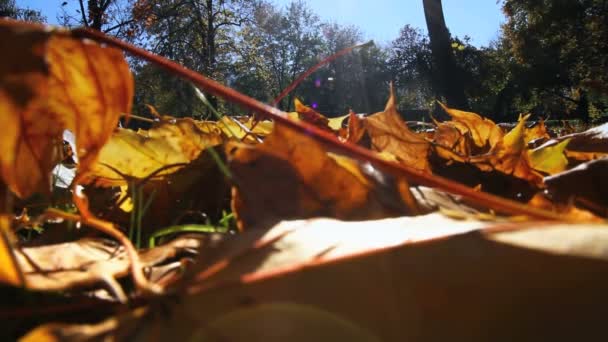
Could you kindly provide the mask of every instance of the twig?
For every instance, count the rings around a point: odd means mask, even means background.
[[[297,122],[289,119],[286,113],[274,107],[260,102],[237,91],[208,78],[166,58],[159,56],[115,38],[110,37],[102,33],[81,28],[71,31],[72,35],[76,37],[89,39],[118,48],[157,65],[166,70],[192,83],[210,93],[223,98],[227,101],[236,103],[251,111],[256,112],[271,118],[276,122],[296,131],[304,133],[348,156],[369,161],[387,170],[404,176],[414,183],[438,189],[465,197],[475,204],[501,212],[516,215],[525,215],[535,219],[556,220],[570,220],[562,215],[516,202],[486,193],[475,191],[469,187],[442,177],[420,171],[406,165],[384,160],[372,151],[351,143],[344,143],[331,134],[305,122]]]

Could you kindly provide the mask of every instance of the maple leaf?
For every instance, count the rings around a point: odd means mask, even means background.
[[[483,171],[490,171],[495,170],[522,179],[526,180],[537,186],[542,186],[542,176],[531,167],[530,158],[525,141],[525,121],[528,116],[523,116],[516,126],[499,141],[493,147],[488,154],[472,157],[469,161]]]
[[[442,108],[452,119],[452,121],[459,123],[455,126],[463,135],[470,132],[470,136],[474,145],[480,149],[481,153],[490,149],[496,145],[502,138],[504,134],[501,128],[496,125],[493,121],[471,112],[467,112],[449,108],[439,101],[439,104]]]
[[[384,112],[379,112],[367,117],[363,121],[363,125],[371,140],[371,148],[376,151],[386,153],[395,156],[398,161],[421,171],[430,172],[430,167],[427,159],[430,147],[430,143],[422,137],[411,131],[401,117],[401,115],[397,112],[394,91],[391,85],[390,95],[385,108]]]
[[[85,172],[94,161],[99,150],[109,138],[117,124],[121,113],[130,113],[133,90],[132,76],[121,52],[115,49],[59,35],[45,29],[41,26],[14,23],[0,20],[0,50],[5,51],[0,68],[0,111],[3,117],[3,127],[7,132],[0,137],[0,166],[2,177],[11,190],[22,199],[36,192],[49,192],[50,172],[60,157],[63,129],[70,129],[76,136],[80,172]]]
[[[357,162],[349,158],[330,155],[320,143],[308,136],[275,123],[275,129],[262,143],[254,146],[237,143],[229,143],[226,148],[229,166],[234,175],[235,185],[233,192],[232,206],[240,226],[246,228],[263,226],[287,218],[325,216],[351,220],[376,218],[399,215],[409,212],[402,189],[398,188],[399,180],[392,179],[387,175],[386,191],[380,191],[381,186],[374,178],[368,177]]]

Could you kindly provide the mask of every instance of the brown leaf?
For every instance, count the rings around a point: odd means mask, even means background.
[[[533,141],[541,139],[546,140],[550,138],[545,125],[545,120],[541,119],[535,123],[532,127],[526,127],[525,132],[525,137],[524,139],[527,144]]]
[[[25,274],[29,289],[41,291],[73,291],[90,287],[104,288],[110,291],[116,291],[110,295],[124,296],[120,287],[114,280],[129,274],[129,261],[123,247],[109,240],[92,238],[86,238],[77,241],[34,247],[24,247],[16,252],[17,259]],[[143,251],[140,255],[143,265],[149,267],[151,274],[155,267],[160,267],[172,260],[179,255],[187,255],[188,251],[197,250],[203,243],[205,237],[185,236],[176,239],[167,244]]]
[[[377,185],[377,181],[365,175],[359,163],[348,158],[328,154],[322,145],[308,136],[295,132],[284,126],[275,124],[274,132],[266,138],[263,144],[253,146],[233,143],[227,146],[229,166],[234,175],[235,187],[233,191],[233,208],[242,227],[260,227],[282,219],[326,216],[352,220],[357,219],[368,219],[400,215],[410,210],[405,206],[397,187],[398,181],[386,174],[384,187]]]
[[[484,171],[490,171],[494,170],[522,179],[526,180],[537,186],[542,186],[542,176],[531,167],[530,159],[525,141],[525,123],[526,117],[521,118],[515,129],[514,128],[499,141],[494,146],[488,154],[471,158],[471,163]]]
[[[0,20],[0,48],[5,52],[0,70],[0,110],[3,114],[3,127],[7,132],[0,137],[0,166],[2,177],[13,192],[23,198],[35,192],[49,192],[50,171],[60,156],[63,129],[70,129],[75,133],[78,144],[77,154],[80,161],[79,167],[81,172],[85,172],[96,157],[98,151],[114,130],[121,114],[130,112],[133,83],[131,74],[121,52],[114,49],[56,34],[43,27]]]
[[[570,158],[581,161],[588,161],[604,157],[608,154],[608,123],[581,132],[565,135],[547,142],[547,145],[556,144],[567,139],[571,139],[566,150],[566,155]]]
[[[15,237],[14,238],[10,223],[12,219],[9,215],[0,215],[0,283],[9,284],[16,287],[25,286],[25,280],[20,266],[17,260],[13,249]]]
[[[605,215],[608,205],[608,178],[606,177],[608,170],[608,158],[600,159],[584,163],[572,169],[545,178],[545,183],[549,192],[558,201],[566,202],[575,198],[583,199],[603,209],[599,212]]]
[[[322,129],[329,131],[333,131],[329,126],[329,119],[317,112],[313,109],[309,107],[304,105],[297,97],[294,101],[295,105],[295,109],[298,114],[299,119],[315,126]]]
[[[383,153],[387,153],[396,157],[398,161],[421,171],[430,172],[429,162],[427,161],[430,146],[429,142],[422,137],[412,132],[396,110],[396,106],[394,93],[391,86],[391,93],[388,101],[385,110],[365,118],[363,122],[365,128],[371,139],[371,146],[373,150]]]
[[[563,340],[593,339],[604,332],[603,314],[608,296],[605,292],[608,282],[608,256],[605,251],[608,240],[608,228],[604,225],[569,225],[532,222],[491,227],[481,230],[485,223],[450,220],[434,214],[422,217],[348,223],[325,219],[285,222],[273,228],[248,248],[243,248],[231,259],[221,259],[214,273],[204,270],[198,275],[209,275],[191,283],[170,308],[171,319],[164,318],[151,306],[133,322],[134,313],[122,314],[95,325],[46,325],[35,330],[30,336],[46,332],[52,336],[90,338],[130,337],[145,340],[152,338],[181,340],[197,336],[212,341],[278,341],[325,337],[318,327],[335,337],[354,336],[374,341],[443,340]],[[235,239],[229,247],[236,246],[250,235],[246,232]]]
[[[449,108],[443,104],[439,102],[439,104],[446,113],[451,116],[453,121],[458,123],[457,127],[463,135],[469,131],[473,144],[480,149],[480,153],[487,151],[496,145],[502,138],[504,134],[501,128],[496,125],[492,120],[482,117],[477,114]]]

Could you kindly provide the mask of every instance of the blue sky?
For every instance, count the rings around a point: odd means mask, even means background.
[[[426,31],[426,26],[422,4],[422,0],[306,0],[311,9],[319,15],[322,20],[358,26],[368,39],[373,39],[379,42],[388,42],[396,38],[402,25],[408,24]],[[487,45],[489,41],[497,37],[500,25],[505,20],[498,3],[494,0],[442,0],[446,23],[452,34],[461,37],[468,34],[472,39],[472,43],[477,46]],[[51,23],[56,22],[57,9],[64,0],[16,0],[19,5],[41,10]],[[282,6],[288,4],[292,0],[273,0],[275,4]],[[70,3],[76,3],[76,0],[69,0]]]

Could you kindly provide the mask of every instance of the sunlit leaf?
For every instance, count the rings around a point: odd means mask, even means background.
[[[309,107],[304,105],[297,97],[294,101],[295,109],[298,114],[299,119],[313,125],[325,130],[332,130],[329,125],[330,121],[324,116],[313,109]]]
[[[428,152],[429,154],[430,143],[422,137],[411,131],[401,117],[397,111],[394,93],[391,86],[391,93],[384,111],[377,113],[365,118],[363,122],[366,131],[371,139],[371,148],[376,151],[388,153],[394,155],[402,163],[406,164],[411,167],[423,171],[429,171]]]
[[[537,122],[530,128],[526,128],[525,131],[525,142],[528,143],[534,140],[541,139],[549,139],[550,137],[547,131],[545,124],[545,121],[546,120],[542,119]]]
[[[528,153],[530,159],[530,163],[533,169],[549,174],[555,174],[564,171],[568,165],[568,160],[565,155],[564,152],[570,140],[566,139],[555,145],[549,146],[541,146],[533,150],[529,150]]]
[[[100,185],[125,185],[125,180],[115,170],[127,176],[142,179],[163,168],[164,170],[157,173],[158,177],[175,172],[186,164],[197,158],[204,149],[220,144],[223,140],[221,133],[218,129],[205,132],[205,127],[191,119],[186,118],[177,120],[164,122],[147,131],[136,132],[126,129],[118,129],[109,141],[101,150],[97,162],[92,166],[88,180]]]
[[[16,286],[23,286],[25,285],[22,271],[16,260],[13,248],[15,238],[14,237],[10,225],[11,217],[7,215],[0,215],[0,283]]]
[[[440,102],[438,103],[446,113],[451,116],[453,121],[460,123],[459,128],[466,127],[466,129],[470,134],[474,145],[482,149],[486,149],[486,151],[497,144],[502,138],[504,134],[500,128],[492,120],[482,117],[477,114],[449,108]],[[466,132],[460,131],[464,134]]]
[[[405,205],[395,180],[390,177],[386,179],[387,184],[380,184],[373,178],[368,177],[365,170],[355,161],[344,157],[338,158],[330,156],[320,143],[310,137],[280,125],[275,125],[275,131],[265,139],[263,144],[253,146],[240,144],[228,144],[227,149],[229,166],[235,177],[235,191],[233,191],[233,209],[242,228],[258,227],[274,223],[281,219],[326,216],[350,220],[378,218],[403,214],[411,210]],[[371,168],[370,173],[379,173]],[[344,164],[350,165],[345,169]]]
[[[499,171],[507,175],[511,175],[518,178],[526,180],[537,186],[542,185],[542,176],[531,167],[530,159],[525,141],[525,121],[528,116],[524,116],[510,132],[503,137],[501,141],[497,142],[488,154],[471,158],[471,162],[483,171],[490,171],[494,170]]]
[[[133,80],[127,64],[120,51],[85,41],[54,34],[40,26],[28,25],[23,27],[0,20],[0,49],[5,51],[0,68],[0,109],[3,119],[3,127],[7,132],[0,137],[0,166],[3,178],[12,191],[20,197],[26,197],[35,192],[49,192],[50,172],[59,157],[63,130],[67,128],[75,133],[78,147],[76,152],[81,172],[86,171],[107,139],[117,125],[119,115],[130,112],[133,89]]]

